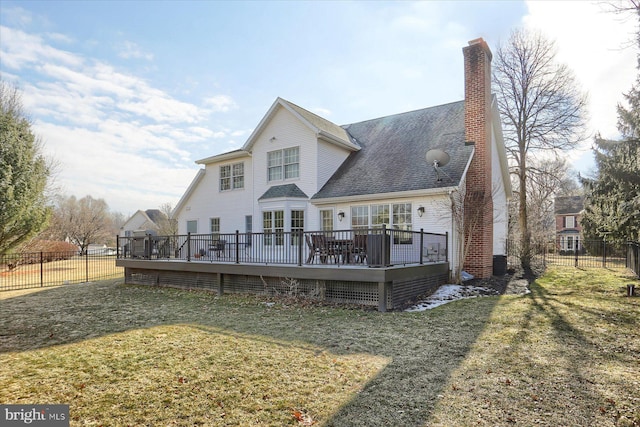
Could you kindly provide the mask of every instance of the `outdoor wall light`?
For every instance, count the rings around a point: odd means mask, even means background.
[[[341,212],[338,212],[338,218],[340,222],[342,221],[345,216],[345,213],[343,211],[339,211]]]
[[[419,206],[417,210],[418,212],[419,217],[422,217],[425,211],[425,208],[423,206]]]

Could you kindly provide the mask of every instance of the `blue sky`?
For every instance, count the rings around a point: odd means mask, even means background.
[[[175,205],[199,168],[193,161],[240,147],[278,95],[341,125],[463,99],[462,47],[470,40],[483,37],[494,51],[517,25],[537,29],[558,43],[558,58],[572,68],[591,100],[590,132],[600,131],[604,136],[617,137],[615,106],[635,80],[636,49],[621,47],[633,41],[637,21],[602,12],[602,4],[586,2],[453,1],[447,2],[272,2],[28,1],[1,1],[0,6],[0,73],[3,80],[16,83],[23,92],[23,101],[47,152],[61,163],[57,183],[66,195],[104,197],[111,209],[128,215],[169,202]],[[588,140],[577,151],[566,154],[577,169],[585,174],[592,165]]]

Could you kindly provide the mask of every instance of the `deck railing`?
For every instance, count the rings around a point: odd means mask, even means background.
[[[431,263],[448,261],[448,234],[441,234],[392,229],[383,227],[345,230],[319,231],[281,231],[253,233],[217,233],[164,236],[148,235],[118,238],[118,258],[130,258],[164,260],[171,260],[237,263],[305,265],[330,265],[338,267],[345,265],[375,267],[398,265]]]

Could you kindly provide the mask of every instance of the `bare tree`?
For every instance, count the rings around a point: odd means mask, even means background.
[[[518,222],[520,231],[521,255],[521,262],[524,268],[530,268],[531,254],[530,246],[531,238],[528,224],[527,201],[527,181],[532,172],[529,167],[529,161],[537,152],[556,153],[575,147],[579,142],[585,139],[585,110],[587,103],[587,98],[579,89],[573,74],[565,65],[556,63],[556,50],[553,42],[546,39],[541,34],[519,29],[512,32],[508,41],[498,47],[494,63],[493,86],[496,93],[503,124],[505,143],[511,166],[511,173],[518,177]]]
[[[171,203],[165,203],[160,206],[159,210],[165,215],[160,219],[158,224],[159,228],[159,235],[166,236],[174,236],[178,234],[178,223],[177,218],[174,217],[173,212],[173,208]]]
[[[93,243],[106,243],[108,239],[113,237],[112,232],[112,218],[109,213],[107,203],[102,199],[95,199],[90,196],[86,196],[81,199],[77,199],[73,196],[67,197],[61,195],[55,208],[52,222],[49,233],[61,240],[68,240],[72,243],[78,246],[84,255],[88,246]]]
[[[535,159],[529,162],[529,176],[527,192],[527,208],[529,219],[528,224],[533,243],[540,244],[545,243],[553,238],[555,231],[554,198],[560,196],[577,195],[582,191],[575,178],[575,174],[564,159],[560,158],[541,159]]]
[[[457,189],[449,193],[449,204],[451,211],[451,218],[453,225],[452,238],[454,241],[455,256],[457,263],[454,267],[453,274],[453,278],[458,283],[462,283],[462,272],[471,247],[477,242],[472,241],[476,230],[485,219],[484,214],[485,209],[493,209],[493,200],[498,194],[499,188],[493,186],[491,194],[478,191],[466,191],[466,185],[460,185]],[[501,211],[494,211],[493,222],[495,223],[503,221],[507,222],[506,213],[504,218],[499,217]]]

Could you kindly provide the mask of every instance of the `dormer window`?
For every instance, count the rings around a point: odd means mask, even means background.
[[[268,182],[285,180],[299,177],[299,147],[293,147],[280,150],[272,151],[267,153],[268,171]]]

